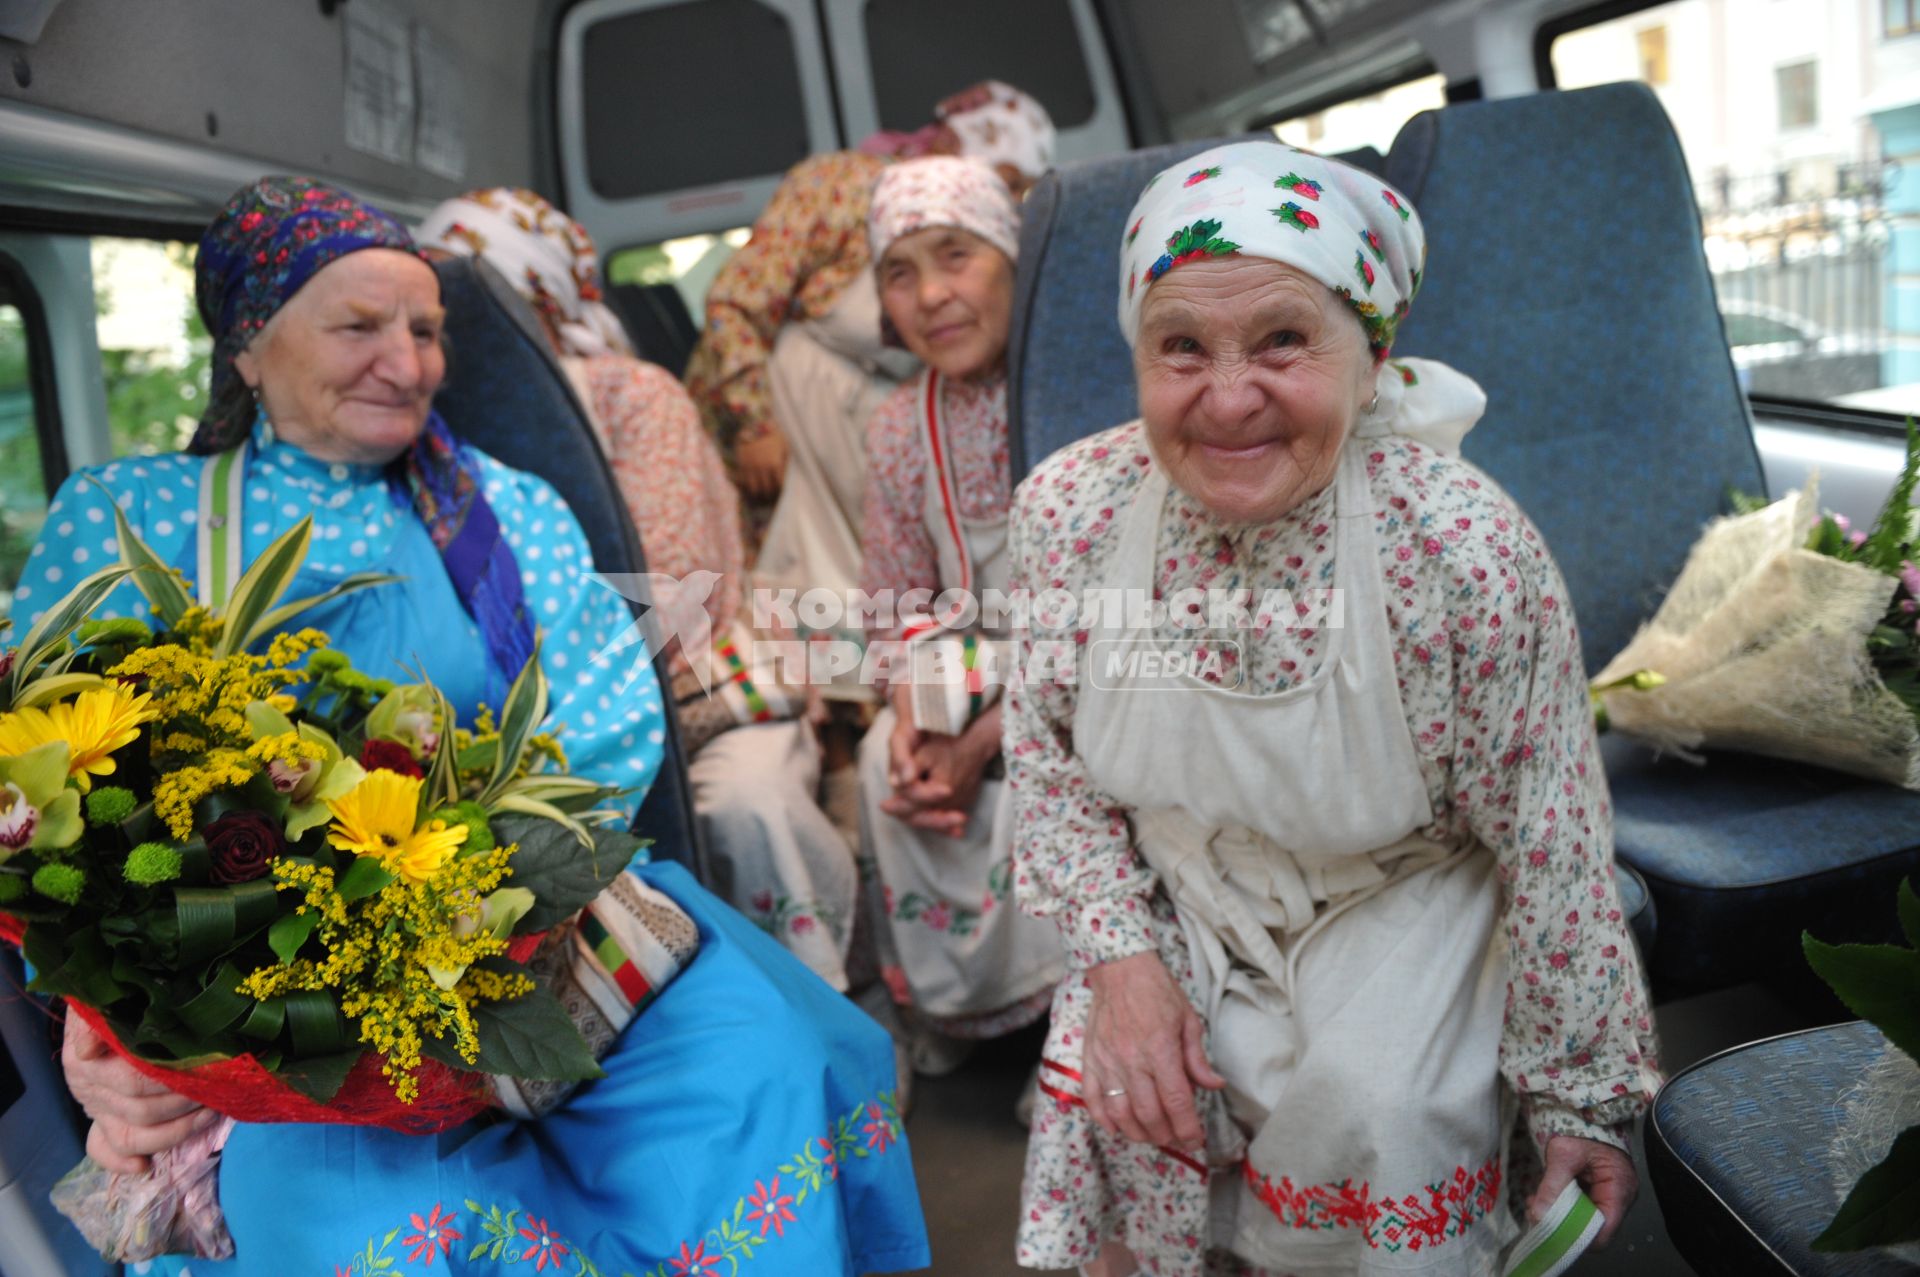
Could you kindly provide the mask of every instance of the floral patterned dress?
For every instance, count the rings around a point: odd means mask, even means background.
[[[1440,842],[1478,841],[1494,853],[1508,985],[1498,1067],[1536,1142],[1563,1133],[1625,1146],[1624,1127],[1650,1099],[1658,1078],[1648,999],[1613,880],[1610,806],[1595,745],[1574,617],[1544,541],[1510,499],[1472,465],[1402,437],[1362,440],[1398,688],[1434,820],[1426,833]],[[1091,1004],[1086,968],[1151,949],[1193,993],[1193,960],[1166,894],[1135,849],[1125,804],[1098,789],[1071,745],[1077,695],[1072,683],[1029,680],[1009,690],[1006,736],[1017,810],[1016,891],[1022,905],[1058,923],[1074,970],[1055,995],[1049,1054],[1079,1050]],[[1100,1132],[1066,1086],[1051,1086],[1036,1115],[1025,1184],[1018,1258],[1029,1267],[1064,1267],[1093,1258],[1102,1239],[1123,1238],[1151,1273],[1258,1272],[1209,1247],[1209,1174],[1196,1162]],[[1334,580],[1331,487],[1272,524],[1226,527],[1175,491],[1168,501],[1155,550],[1154,596],[1192,589],[1246,592],[1253,627],[1215,635],[1202,626],[1185,637],[1237,639],[1212,677],[1251,695],[1279,693],[1312,681],[1329,649],[1314,598]],[[1011,547],[1014,588],[1080,590],[1108,577],[1122,518],[1153,462],[1138,422],[1080,441],[1047,460],[1016,494]],[[1349,1184],[1287,1185],[1293,1227],[1359,1227],[1374,1246],[1397,1204]],[[1297,615],[1277,617],[1259,605],[1284,589]]]

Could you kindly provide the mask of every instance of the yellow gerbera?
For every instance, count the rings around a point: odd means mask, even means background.
[[[445,865],[466,839],[468,827],[434,819],[415,829],[419,793],[424,780],[387,770],[374,770],[344,796],[327,804],[335,819],[327,841],[336,848],[375,858],[386,870],[416,884],[427,881]]]
[[[115,684],[82,692],[71,701],[60,701],[46,707],[27,707],[0,716],[0,757],[16,757],[53,740],[66,741],[70,750],[69,774],[82,794],[89,790],[94,776],[113,775],[117,765],[110,755],[137,740],[141,725],[158,717],[150,706],[151,694],[136,694],[123,685]]]

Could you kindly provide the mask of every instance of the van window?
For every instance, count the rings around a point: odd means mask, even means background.
[[[981,80],[998,79],[1027,91],[1045,107],[1057,128],[1071,129],[1088,123],[1098,106],[1068,0],[972,0],[960,5],[927,5],[924,0],[868,0],[865,12],[865,34],[878,115],[885,129],[912,130],[929,122],[938,101]]]
[[[1368,146],[1384,154],[1403,125],[1417,113],[1446,106],[1445,79],[1437,73],[1404,82],[1379,92],[1356,97],[1311,113],[1285,120],[1271,126],[1274,136],[1287,144],[1324,154],[1337,154]]]
[[[96,237],[90,246],[96,298],[96,333],[101,355],[113,455],[151,455],[178,451],[186,445],[204,408],[208,385],[211,344],[193,300],[192,246],[144,240]]]
[[[1920,42],[1895,39],[1911,27],[1911,3],[1865,6],[1837,5],[1818,0],[1751,0],[1740,15],[1711,0],[1677,0],[1571,30],[1556,22],[1541,33],[1552,78],[1563,90],[1634,78],[1651,85],[1674,123],[1696,191],[1705,242],[1737,373],[1750,397],[1900,413],[1920,412],[1920,285],[1907,283],[1920,268],[1920,232],[1897,226],[1897,215],[1920,186],[1920,170],[1894,158],[1920,149],[1920,94],[1910,88],[1920,70]]]
[[[581,69],[587,179],[602,200],[623,200],[695,188],[785,171],[811,152],[793,31],[785,16],[753,0],[702,0],[628,12],[595,23],[584,30]]]
[[[652,286],[673,283],[685,301],[696,328],[704,327],[704,298],[716,274],[736,250],[747,242],[752,228],[742,227],[718,233],[677,238],[656,244],[631,247],[612,254],[606,265],[606,279],[613,285]]]
[[[10,613],[13,592],[45,518],[51,490],[65,468],[50,433],[47,405],[39,400],[52,390],[44,381],[36,388],[35,368],[45,357],[45,334],[31,318],[39,315],[22,273],[0,259],[0,614]]]

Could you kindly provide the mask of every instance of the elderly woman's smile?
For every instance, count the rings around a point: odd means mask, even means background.
[[[1329,290],[1291,266],[1264,259],[1233,257],[1187,263],[1155,283],[1145,301],[1135,356],[1143,417],[1152,447],[1175,485],[1229,523],[1266,522],[1287,512],[1331,482],[1344,439],[1372,394],[1374,365],[1362,326]]]

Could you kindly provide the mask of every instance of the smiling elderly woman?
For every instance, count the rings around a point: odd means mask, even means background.
[[[215,342],[212,406],[189,455],[126,459],[72,477],[60,490],[17,596],[25,616],[52,605],[78,576],[115,559],[113,501],[144,539],[212,600],[221,597],[212,540],[228,540],[227,563],[248,562],[303,517],[313,520],[313,549],[292,595],[320,594],[353,570],[389,571],[407,578],[321,604],[304,615],[371,677],[418,667],[443,690],[463,723],[501,694],[537,647],[554,694],[553,721],[575,772],[621,788],[634,806],[661,766],[665,728],[653,667],[595,658],[629,622],[618,596],[596,585],[586,539],[556,490],[461,443],[431,407],[445,370],[439,282],[398,222],[340,190],[305,178],[264,178],[236,194],[204,236],[196,266],[197,300]],[[885,1110],[895,1081],[892,1054],[883,1031],[672,865],[642,865],[633,872],[684,909],[699,929],[698,955],[615,1035],[622,1011],[595,992],[572,1007],[607,1049],[605,1074],[535,1122],[477,1121],[431,1138],[342,1126],[237,1124],[225,1138],[217,1195],[238,1253],[224,1264],[194,1259],[193,1273],[336,1272],[413,1222],[414,1262],[484,1230],[460,1208],[519,1214],[531,1257],[616,1272],[733,1255],[735,1242],[707,1231],[746,1208],[750,1184],[791,1227],[756,1244],[755,1275],[804,1277],[916,1268],[927,1256],[911,1171]],[[70,1018],[65,1063],[70,1086],[95,1120],[87,1149],[109,1169],[131,1172],[217,1117],[137,1074]],[[795,1215],[777,1189],[780,1164],[836,1128],[872,1118],[878,1146],[844,1162]],[[138,592],[121,585],[105,609],[147,616]],[[288,1210],[288,1169],[298,1168],[303,1209]],[[650,921],[671,910],[658,897],[643,906]]]
[[[1090,1273],[1489,1274],[1516,1228],[1505,1190],[1533,1176],[1508,1160],[1515,1103],[1545,1161],[1534,1213],[1577,1177],[1615,1227],[1636,1190],[1624,1132],[1657,1081],[1648,1001],[1613,882],[1610,818],[1571,609],[1557,568],[1525,514],[1455,449],[1485,403],[1475,384],[1444,365],[1387,356],[1420,280],[1425,238],[1412,207],[1370,175],[1275,143],[1219,147],[1158,175],[1128,217],[1120,269],[1120,323],[1133,346],[1143,419],[1076,443],[1044,462],[1016,495],[1012,535],[1015,584],[1033,590],[1137,590],[1177,621],[1157,627],[1151,609],[1028,639],[1029,655],[1078,655],[1083,676],[1014,688],[1005,716],[1022,904],[1058,922],[1074,971],[1057,991],[1023,1195],[1020,1262]],[[1179,641],[1189,668],[1159,680],[1105,653]]]

